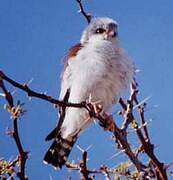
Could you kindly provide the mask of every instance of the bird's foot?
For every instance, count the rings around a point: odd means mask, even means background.
[[[109,114],[108,114],[104,112],[103,114],[102,112],[103,121],[99,121],[100,127],[101,125],[104,129],[104,130],[112,132],[114,131],[114,124],[113,115]]]
[[[102,101],[98,100],[96,101],[92,100],[92,97],[90,93],[88,100],[88,102],[90,106],[90,108],[93,112],[94,113],[97,115],[101,113],[103,109],[102,106]]]

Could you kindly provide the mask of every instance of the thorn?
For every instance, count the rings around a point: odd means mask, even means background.
[[[76,145],[76,146],[82,153],[86,151],[79,146],[80,145]]]
[[[32,83],[34,78],[32,78],[25,84],[28,86]]]
[[[13,136],[14,132],[13,130],[8,127],[7,127],[5,132],[6,132],[7,135],[11,137]]]
[[[13,156],[11,156],[8,161],[8,163],[12,162],[13,160]]]
[[[133,107],[133,110],[137,108],[143,104],[151,98],[153,96],[149,96],[147,97],[140,102],[136,105]]]
[[[52,176],[50,175],[49,174],[49,179],[52,180],[53,180]]]
[[[97,125],[97,120],[95,119],[93,120],[95,125]]]
[[[47,95],[47,91],[44,91],[44,94]]]
[[[109,158],[107,159],[110,160],[116,157],[125,152],[124,148],[123,150],[120,151],[115,154]]]
[[[152,121],[152,119],[149,119],[149,120],[145,122],[145,123],[140,126],[139,125],[139,129],[145,127],[143,126],[148,126]]]
[[[14,174],[11,174],[8,178],[7,180],[11,180],[13,178]]]
[[[11,93],[11,95],[14,95],[17,91],[16,87]]]
[[[136,69],[135,72],[136,73],[138,73],[142,71],[140,69]]]
[[[93,146],[93,144],[92,144],[88,146],[85,151],[89,151]]]
[[[4,93],[0,93],[0,96],[5,97],[5,94]]]
[[[173,167],[173,162],[168,163],[170,164],[165,165],[165,169],[167,169],[171,167],[172,165]],[[173,174],[172,173],[172,175],[173,175]]]
[[[147,121],[142,125],[138,127],[138,129],[142,129],[144,126],[148,126],[152,121],[152,119],[149,119],[149,121]],[[129,129],[127,133],[129,134],[130,133],[136,132],[136,129],[130,129],[130,131]]]
[[[155,108],[158,108],[160,106],[156,104],[157,105],[152,106]]]
[[[90,92],[88,99],[88,102],[91,103],[92,101],[92,96]]]

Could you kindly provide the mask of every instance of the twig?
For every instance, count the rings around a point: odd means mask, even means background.
[[[82,155],[82,161],[80,162],[80,166],[81,180],[88,180],[89,179],[89,175],[88,177],[89,173],[87,167],[87,151],[84,151]]]
[[[145,138],[147,141],[150,141],[148,131],[146,126],[143,126],[146,122],[145,121],[144,112],[145,110],[146,104],[144,101],[144,103],[138,106],[138,108],[141,119],[142,124],[144,132]],[[134,95],[133,96],[132,102],[133,100],[136,104],[137,106],[139,103],[139,102],[137,98],[137,94],[138,92],[137,87],[137,83],[135,79],[134,78],[134,83],[132,85],[132,90]]]
[[[137,127],[136,132],[141,143],[144,149],[144,152],[147,154],[155,168],[157,176],[157,179],[160,180],[160,179],[163,180],[167,180],[167,177],[166,168],[165,168],[163,163],[160,163],[160,162],[154,154],[154,145],[149,142],[147,142],[143,136],[143,135],[140,129],[138,128]]]
[[[141,119],[142,125],[144,125],[146,123],[144,115],[146,103],[144,103],[144,104],[138,107]],[[146,126],[143,126],[144,134],[145,134],[145,138],[149,143],[150,141],[149,134]]]
[[[116,138],[122,147],[121,148],[125,150],[125,153],[136,167],[139,172],[142,171],[143,171],[144,166],[137,158],[132,151],[128,142],[125,133],[124,135],[124,130],[120,129],[113,120],[106,118],[105,118],[99,114],[96,114],[93,110],[89,110],[90,114],[90,116],[91,116],[97,119],[101,122],[102,127],[104,127],[104,129],[108,130],[113,133],[114,137],[116,137]]]
[[[92,16],[89,14],[85,12],[82,2],[82,0],[76,0],[77,4],[78,2],[79,8],[79,12],[84,16],[87,21],[88,25],[90,23]]]
[[[108,169],[105,165],[104,165],[100,167],[100,171],[104,174],[105,178],[105,180],[111,180],[111,178],[109,174]]]
[[[163,163],[160,163],[160,162],[157,158],[154,153],[154,145],[150,143],[149,135],[148,133],[147,126],[143,126],[146,122],[145,123],[144,112],[144,108],[146,104],[143,105],[139,106],[140,113],[142,124],[144,131],[144,136],[142,133],[141,129],[140,129],[137,124],[136,127],[135,127],[137,135],[140,141],[145,153],[147,154],[155,168],[157,177],[157,179],[166,180],[167,180],[167,177],[166,168],[165,168]],[[132,99],[137,105],[138,103],[137,96],[137,92],[138,92],[136,83],[132,85],[134,93],[132,93],[133,95],[133,99]],[[133,116],[132,118],[134,119]]]
[[[124,102],[122,98],[119,99],[119,104],[122,106],[123,110],[127,110],[127,106],[125,102]]]
[[[135,124],[134,129],[136,129],[136,132],[139,139],[141,143],[142,148],[143,148],[145,153],[147,154],[154,166],[156,171],[157,178],[162,180],[166,180],[167,178],[166,169],[164,166],[164,164],[159,162],[159,161],[154,154],[154,145],[150,143],[149,135],[148,133],[147,126],[144,126],[146,122],[145,120],[144,113],[144,109],[146,105],[145,102],[142,106],[141,104],[138,108],[141,119],[142,125],[144,132],[144,136],[143,134],[136,121]],[[135,84],[132,84],[132,91],[130,99],[128,103],[129,104],[130,104],[129,106],[125,104],[123,100],[121,98],[119,102],[122,107],[127,113],[125,120],[123,124],[123,128],[127,129],[129,123],[135,119],[132,112],[133,110],[133,102],[136,104],[138,104],[137,96],[138,92],[137,87],[137,83],[133,83]],[[130,118],[131,120],[128,119]]]
[[[142,125],[144,130],[144,136],[142,133],[141,129],[136,126],[136,132],[139,139],[144,149],[144,151],[148,156],[153,164],[156,170],[156,174],[158,179],[165,180],[167,180],[167,176],[166,169],[164,166],[164,164],[160,162],[157,158],[154,153],[154,145],[150,143],[149,135],[148,133],[147,126],[143,126],[146,122],[145,121],[144,113],[144,109],[146,105],[146,103],[143,104],[138,107],[141,119]],[[132,100],[137,104],[138,104],[137,95],[138,91],[137,89],[137,85],[136,80],[134,84],[132,84],[133,95],[133,99]]]
[[[108,180],[110,179],[109,172],[108,174],[107,168],[106,166],[102,166],[98,169],[100,170],[89,170],[87,166],[87,151],[83,151],[82,154],[82,159],[78,164],[74,164],[69,162],[66,163],[66,167],[71,170],[76,170],[80,172],[81,176],[81,180],[93,180],[92,175],[91,177],[88,175],[93,174],[101,174],[105,176]],[[113,173],[113,170],[112,171]]]
[[[127,101],[127,105],[123,107],[125,112],[123,115],[124,115],[124,121],[123,121],[121,129],[125,132],[127,129],[130,123],[134,120],[133,117],[132,111],[133,109],[133,104],[131,99]]]

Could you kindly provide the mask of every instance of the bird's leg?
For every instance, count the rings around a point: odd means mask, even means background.
[[[103,111],[102,116],[104,120],[103,122],[100,122],[100,126],[101,125],[105,128],[103,129],[111,132],[115,131],[114,130],[114,124],[113,115],[109,114],[105,112],[104,113]]]

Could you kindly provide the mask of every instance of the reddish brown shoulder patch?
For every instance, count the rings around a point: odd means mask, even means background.
[[[64,66],[63,70],[61,74],[61,79],[63,76],[63,74],[65,70],[68,65],[68,63],[69,59],[76,56],[78,52],[83,46],[81,43],[79,43],[75,45],[70,48],[64,59]]]
[[[67,59],[71,59],[69,58],[76,56],[79,50],[83,47],[81,43],[79,43],[75,45],[70,48],[66,57]]]

